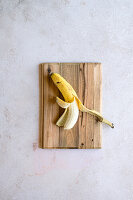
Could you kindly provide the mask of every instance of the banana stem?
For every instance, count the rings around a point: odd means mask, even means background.
[[[47,70],[50,77],[52,74],[54,73],[52,73],[50,68],[47,69],[49,70]]]

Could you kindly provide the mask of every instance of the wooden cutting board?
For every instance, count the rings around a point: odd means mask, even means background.
[[[101,148],[101,123],[97,122],[96,118],[86,113],[83,113],[80,111],[78,122],[76,124],[71,130],[65,130],[61,127],[56,126],[56,122],[63,112],[63,110],[57,105],[56,100],[57,96],[63,99],[62,95],[54,84],[52,80],[48,75],[48,69],[51,69],[52,72],[58,73],[66,79],[72,86],[76,92],[81,101],[86,107],[90,109],[94,109],[101,112],[101,96],[102,91],[101,87],[102,83],[101,63],[44,63],[39,65],[39,83],[40,93],[39,98],[40,103],[39,108],[40,106],[39,115],[39,147],[43,148],[78,149],[94,149]]]

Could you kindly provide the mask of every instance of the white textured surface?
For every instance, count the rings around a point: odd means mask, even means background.
[[[0,3],[0,200],[7,200],[80,200],[133,200],[133,117],[132,113],[133,109],[133,1],[128,0],[38,0],[1,0]],[[115,130],[103,125],[103,148],[100,150],[45,150],[37,149],[38,131],[38,64],[42,62],[78,62],[82,61],[103,62],[103,115],[114,122],[115,126]]]

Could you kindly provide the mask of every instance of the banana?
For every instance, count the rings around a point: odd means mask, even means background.
[[[91,110],[85,107],[80,100],[77,95],[75,91],[69,83],[60,75],[56,73],[51,73],[50,71],[50,75],[54,83],[63,95],[65,101],[64,101],[57,97],[56,100],[56,101],[60,107],[64,108],[65,110],[63,114],[59,119],[56,124],[57,125],[60,127],[60,126],[64,126],[64,129],[69,129],[73,128],[78,119],[79,111],[86,112],[96,117],[99,121],[109,125],[112,128],[114,128],[114,124],[103,118],[103,116],[98,112],[94,110]]]

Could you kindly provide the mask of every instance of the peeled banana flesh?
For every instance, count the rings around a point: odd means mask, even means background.
[[[64,126],[64,129],[69,129],[73,128],[73,127],[76,123],[78,119],[79,113],[79,111],[77,103],[75,99],[75,97],[73,101],[74,102],[68,103],[67,103],[62,100],[57,97],[56,100],[56,101],[60,107],[65,108],[65,110],[63,114],[59,119],[56,124],[57,125],[60,127],[60,126]],[[67,107],[66,105],[67,104]]]

